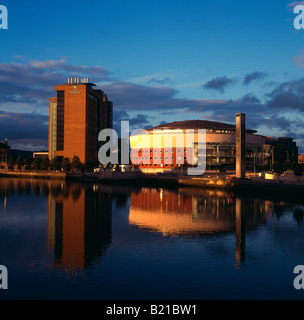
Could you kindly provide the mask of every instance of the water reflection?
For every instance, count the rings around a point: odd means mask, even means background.
[[[69,272],[73,272],[87,268],[104,255],[105,250],[111,242],[111,231],[112,197],[111,193],[96,192],[92,185],[86,186],[79,184],[62,184],[50,190],[48,201],[48,248],[54,252],[54,265],[64,269]]]
[[[246,240],[247,234],[265,225],[268,218],[275,217],[279,219],[287,212],[291,212],[293,220],[298,224],[302,224],[304,213],[302,205],[276,199],[246,197],[223,191],[184,188],[173,190],[158,188],[138,188],[132,189],[128,186],[119,186],[71,183],[52,181],[5,179],[1,179],[0,190],[0,213],[5,211],[12,195],[32,197],[31,199],[46,198],[48,202],[48,214],[47,241],[48,251],[53,257],[53,268],[72,274],[77,273],[89,268],[102,259],[112,242],[112,216],[113,206],[123,208],[128,219],[128,226],[136,227],[134,232],[146,232],[147,236],[152,233],[171,238],[196,238],[201,239],[215,237],[223,237],[231,234],[235,239],[235,260],[237,269],[245,262]]]
[[[7,204],[12,196],[15,195],[20,198],[20,204],[24,201],[20,196],[33,197],[32,201],[41,197],[47,199],[48,205],[47,220],[47,250],[53,257],[53,266],[55,269],[64,270],[66,274],[71,275],[81,272],[92,265],[102,257],[106,249],[111,244],[111,238],[112,196],[112,192],[97,192],[93,185],[85,185],[76,183],[70,184],[61,181],[13,179],[1,179],[0,190],[0,205],[5,213]],[[30,209],[31,204],[25,203]]]
[[[274,215],[279,217],[292,208],[294,220],[298,223],[302,223],[304,213],[302,209],[291,204],[275,200],[258,199],[250,197],[241,197],[225,191],[191,189],[187,188],[174,191],[163,189],[159,189],[143,188],[140,192],[132,193],[129,220],[130,225],[136,226],[140,230],[150,232],[156,232],[165,236],[178,237],[207,237],[214,236],[219,237],[228,234],[235,234],[235,262],[238,269],[245,260],[246,233],[259,227],[264,226],[268,218]]]

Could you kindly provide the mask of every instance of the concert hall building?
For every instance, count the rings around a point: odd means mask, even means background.
[[[130,137],[131,157],[134,168],[138,168],[145,173],[153,173],[185,168],[197,165],[198,156],[200,151],[199,130],[205,130],[206,136],[206,140],[205,144],[206,150],[206,169],[227,170],[235,170],[236,156],[236,126],[230,124],[212,121],[202,120],[192,120],[188,121],[180,121],[161,125],[147,130],[142,134],[135,134]],[[246,129],[246,148],[245,152],[246,162],[246,167],[250,169],[257,168],[261,168],[269,164],[270,154],[270,146],[266,144],[266,137],[257,134],[255,130]],[[186,138],[186,134],[187,130],[193,130],[194,138],[192,141]],[[187,155],[187,150],[190,151]]]

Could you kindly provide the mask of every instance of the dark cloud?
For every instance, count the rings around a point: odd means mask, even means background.
[[[254,81],[264,79],[267,75],[266,73],[255,71],[257,72],[253,72],[248,74],[244,77],[243,83],[247,85]]]
[[[164,115],[166,113],[172,115],[177,111],[189,110],[206,111],[210,110],[210,105],[220,103],[221,100],[208,100],[177,98],[179,91],[170,87],[151,87],[144,85],[135,84],[128,82],[118,81],[120,82],[115,82],[102,86],[102,90],[105,90],[114,104],[115,108],[122,110],[134,111],[149,112],[160,112]]]
[[[238,99],[220,100],[206,100],[200,104],[202,106],[195,105],[188,107],[186,112],[200,113],[211,112],[211,117],[219,121],[234,122],[235,120],[235,114],[240,112],[245,113],[250,117],[254,115],[262,115],[265,111],[265,106],[254,94],[248,94]]]
[[[290,107],[301,103],[302,91],[302,81],[280,84],[266,96],[266,100],[263,101],[255,95],[251,93],[245,95],[237,99],[219,100],[197,99],[199,100],[176,98],[178,91],[171,88],[157,87],[151,88],[146,86],[123,82],[116,83],[107,86],[106,91],[109,92],[114,101],[114,105],[118,108],[123,108],[120,111],[120,117],[125,114],[125,119],[130,119],[126,111],[143,111],[137,114],[143,114],[143,112],[156,111],[160,114],[158,121],[166,122],[175,121],[177,113],[184,113],[186,119],[190,119],[201,113],[203,119],[207,117],[202,115],[208,114],[208,119],[230,123],[235,123],[235,114],[241,112],[246,114],[248,128],[254,129],[265,128],[269,130],[275,129],[280,130],[282,134],[290,132],[294,128],[299,130],[299,126],[296,128],[297,123],[279,114],[281,110],[281,103],[287,108],[287,104],[282,101],[280,96],[284,93],[289,106]],[[287,93],[292,89],[294,94],[287,99]],[[141,121],[140,127],[145,129],[145,121]],[[138,119],[153,121],[145,115],[145,117]],[[152,124],[157,125],[158,123]]]
[[[173,102],[174,98],[178,91],[172,88],[164,87],[149,87],[149,86],[130,83],[129,82],[118,81],[103,86],[103,90],[108,93],[108,94],[111,99],[119,109],[132,110],[145,110],[162,109],[165,107],[164,102],[166,102],[173,106],[180,108],[177,104]]]
[[[248,122],[248,126],[253,129],[256,129],[263,126],[267,128],[268,129],[278,129],[282,130],[282,132],[286,131],[287,133],[293,126],[297,126],[299,124],[298,121],[290,120],[283,116],[275,114],[265,118],[253,117],[249,118],[247,122]]]
[[[129,122],[129,126],[130,132],[131,132],[136,129],[146,128],[147,127],[151,127],[150,121],[149,120],[150,116],[142,114],[138,114],[132,117],[124,110],[114,110],[113,118],[114,118],[113,124],[113,128],[118,134],[120,137],[121,127],[121,122],[123,121],[127,121]]]
[[[10,144],[25,146],[36,149],[46,149],[48,136],[48,116],[37,113],[43,110],[47,112],[49,98],[55,96],[54,85],[66,81],[68,76],[91,77],[92,82],[101,83],[96,87],[103,90],[114,104],[114,129],[119,133],[121,121],[129,121],[131,131],[137,128],[145,128],[157,125],[161,122],[177,121],[177,114],[184,114],[186,119],[198,117],[204,117],[208,114],[209,119],[231,123],[235,123],[235,113],[244,112],[250,128],[257,129],[262,126],[282,130],[282,133],[301,131],[303,127],[298,121],[290,121],[288,116],[282,116],[282,112],[296,112],[303,115],[304,109],[304,78],[273,85],[270,92],[263,97],[264,101],[251,93],[236,99],[188,99],[179,97],[180,92],[174,88],[167,86],[150,86],[112,79],[112,74],[100,66],[74,66],[69,64],[64,60],[52,61],[28,61],[22,60],[22,63],[0,63],[0,141],[7,137]],[[226,77],[219,77],[208,82],[202,87],[222,92],[236,80]],[[261,79],[267,75],[256,71],[246,75],[244,82],[248,84],[252,81]],[[26,104],[28,113],[19,113],[10,108],[20,104]],[[150,79],[150,81],[168,83],[169,79]],[[151,113],[160,115],[157,119],[152,118]],[[108,84],[101,84],[106,80]],[[30,111],[39,110],[35,113]]]
[[[223,93],[226,87],[231,84],[235,82],[236,81],[232,79],[225,76],[223,77],[221,77],[215,78],[209,81],[205,84],[200,87],[202,87],[206,89],[210,89],[218,91],[222,93]]]
[[[149,117],[147,115],[141,114],[137,114],[136,117],[130,118],[129,123],[130,121],[130,127],[136,129],[140,128],[147,127],[149,123],[150,123],[148,119]]]
[[[23,149],[39,150],[44,149],[48,149],[48,116],[34,113],[16,113],[0,111],[0,141],[7,138],[10,146],[16,149],[23,145]]]
[[[73,65],[68,64],[66,60],[49,60],[47,61],[30,61],[29,65],[40,70],[60,71],[64,71],[73,76],[80,77],[94,76],[95,80],[100,81],[98,80],[103,80],[107,77],[113,73],[98,65],[97,66]]]
[[[95,82],[96,81],[106,80],[110,73],[101,66],[95,66],[91,67],[83,66],[76,66],[70,65],[64,60],[53,60],[49,61],[34,61],[19,63],[14,62],[10,63],[0,63],[0,103],[2,104],[6,102],[18,102],[34,104],[38,104],[42,102],[47,106],[46,100],[55,94],[54,89],[54,84],[66,82],[68,77],[94,77]]]
[[[284,109],[289,111],[300,112],[304,112],[304,78],[302,78],[297,80],[289,81],[282,83],[273,89],[273,91],[266,95],[268,99],[266,104],[268,108],[281,110]]]

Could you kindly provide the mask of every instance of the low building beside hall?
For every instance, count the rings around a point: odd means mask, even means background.
[[[298,148],[293,138],[289,137],[279,137],[275,138],[271,137],[267,137],[266,141],[267,145],[270,145],[272,150],[273,150],[273,154],[272,158],[274,162],[278,162],[282,163],[286,161],[293,162],[298,162]]]
[[[33,158],[49,158],[49,153],[47,152],[33,152]]]

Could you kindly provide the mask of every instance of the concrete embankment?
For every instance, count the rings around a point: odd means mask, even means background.
[[[32,178],[43,179],[58,179],[62,180],[63,178],[65,181],[66,177],[66,174],[64,173],[50,172],[46,172],[20,171],[0,171],[0,177],[8,177],[25,178],[29,178],[34,179]]]
[[[272,180],[250,177],[246,179],[237,179],[228,175],[220,175],[222,176],[213,175],[197,177],[177,175],[165,175],[143,174],[136,172],[130,172],[126,173],[120,172],[111,172],[99,174],[97,173],[69,173],[69,174],[53,172],[30,172],[0,171],[0,177],[32,178],[47,179],[55,179],[77,181],[83,181],[100,183],[156,187],[189,187],[206,188],[243,191],[248,193],[257,191],[261,192],[265,191],[270,192],[287,192],[300,194],[304,192],[304,184],[293,182],[290,180]]]
[[[301,197],[304,191],[304,184],[288,182],[277,181],[262,179],[246,178],[248,179],[239,179],[227,177],[215,178],[210,177],[206,178],[200,177],[162,177],[153,176],[144,178],[139,182],[142,184],[161,187],[162,186],[170,186],[187,187],[207,189],[212,189],[242,192],[248,195],[251,194],[285,194],[292,195],[296,197]]]

